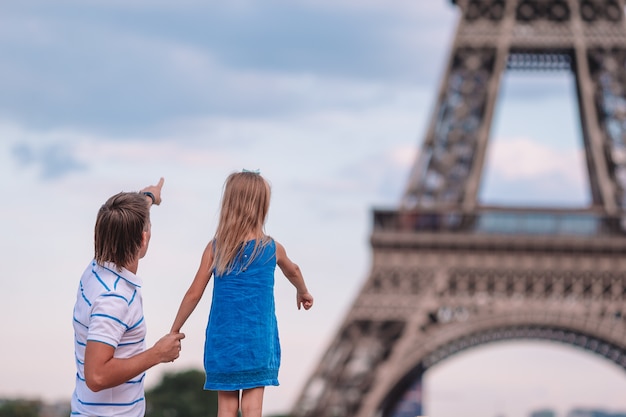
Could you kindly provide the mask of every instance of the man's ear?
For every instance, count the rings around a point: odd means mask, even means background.
[[[142,250],[145,250],[147,247],[149,243],[150,233],[149,231],[143,231],[142,234],[142,239],[141,246]]]

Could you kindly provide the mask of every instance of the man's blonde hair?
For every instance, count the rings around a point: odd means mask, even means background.
[[[248,263],[252,261],[260,249],[269,242],[269,237],[264,234],[264,225],[268,213],[271,194],[269,183],[259,174],[254,172],[245,171],[233,173],[226,179],[224,187],[219,221],[214,240],[214,260],[212,265],[217,276],[232,271],[236,258],[241,255],[241,250],[249,235],[257,236],[252,255],[247,261]]]
[[[142,194],[135,192],[121,192],[109,198],[100,208],[96,220],[94,236],[96,262],[101,265],[105,262],[111,262],[115,264],[118,270],[131,264],[139,254],[143,238],[142,232],[148,230],[149,222],[149,206],[146,199]]]

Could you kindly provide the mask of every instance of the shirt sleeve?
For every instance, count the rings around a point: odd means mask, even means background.
[[[89,328],[87,337],[87,341],[95,341],[107,344],[117,348],[124,334],[128,329],[130,325],[126,321],[128,316],[129,308],[128,302],[121,296],[113,294],[103,294],[94,301],[89,323]]]

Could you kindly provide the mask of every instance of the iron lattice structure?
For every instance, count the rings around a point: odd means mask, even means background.
[[[292,414],[297,417],[403,417],[399,409],[428,368],[458,352],[482,344],[511,339],[544,339],[576,346],[599,355],[626,369],[626,240],[624,216],[626,205],[626,27],[624,23],[624,0],[456,0],[461,15],[433,115],[398,210],[374,210],[371,246],[373,251],[371,271],[337,333],[299,397]],[[501,76],[507,70],[536,71],[571,71],[575,76],[579,111],[591,193],[591,206],[578,209],[503,207],[480,206],[477,197]]]

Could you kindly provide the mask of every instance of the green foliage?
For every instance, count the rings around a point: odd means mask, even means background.
[[[205,376],[202,371],[194,370],[189,370],[178,373],[171,373],[165,374],[159,384],[146,392],[146,417],[217,417],[217,393],[212,391],[207,391],[203,390]]]
[[[41,401],[21,400],[0,400],[0,417],[39,417],[39,413],[42,406]]]

